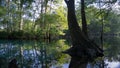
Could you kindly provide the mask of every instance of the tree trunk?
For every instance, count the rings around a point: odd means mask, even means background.
[[[88,37],[87,28],[87,24],[86,20],[85,9],[84,10],[85,5],[84,0],[81,0],[81,12],[82,24],[82,31],[85,35],[86,36]]]
[[[65,0],[66,3],[68,8],[68,18],[67,16],[68,20],[68,24],[70,33],[72,39],[72,43],[73,47],[75,47],[79,45],[83,42],[86,40],[84,40],[83,37],[84,39],[82,32],[82,31],[79,26],[76,19],[75,12],[74,0],[68,0],[70,1]],[[86,66],[88,62],[86,61],[88,59],[81,57],[81,59],[80,57],[78,61],[77,57],[78,58],[76,55],[75,57],[71,56],[72,57],[71,60],[69,67],[70,68],[86,68]],[[83,39],[82,41],[79,39]],[[85,59],[86,59],[86,60],[82,60]]]
[[[21,18],[20,16],[20,22],[19,27],[20,25],[20,30],[23,30],[23,21],[22,14],[20,14]]]
[[[23,8],[21,4],[20,7],[20,18],[19,29],[22,30],[23,30],[23,21],[22,14]]]
[[[23,0],[20,0],[19,8],[20,14],[20,19],[19,26],[19,30],[23,30],[23,20],[22,16],[23,6],[21,1]]]
[[[5,31],[10,32],[10,27],[9,29],[10,22],[9,17],[10,19],[10,0],[6,0],[6,4],[7,12],[8,17],[6,25],[8,27],[6,28],[7,30]]]
[[[70,68],[86,68],[87,67],[87,63],[89,62],[85,61],[86,59],[85,58],[81,58],[77,59],[76,57],[72,57],[71,60],[69,67]]]
[[[69,67],[70,68],[86,68],[86,66],[88,62],[88,61],[92,61],[96,58],[100,56],[100,57],[103,56],[102,49],[101,49],[94,43],[89,40],[88,37],[87,38],[84,32],[83,33],[79,26],[77,21],[75,13],[75,9],[74,0],[65,0],[66,4],[67,4],[68,12],[68,17],[67,15],[68,23],[68,27],[70,32],[72,43],[72,47],[69,49],[63,52],[64,53],[68,54],[72,57],[71,60]],[[84,18],[83,18],[84,20],[86,19]],[[85,26],[84,28],[86,28]]]

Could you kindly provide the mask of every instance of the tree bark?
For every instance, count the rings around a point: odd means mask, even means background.
[[[10,0],[6,0],[6,5],[8,18],[11,16],[10,15]],[[7,26],[6,31],[9,32],[10,32],[10,28],[9,27],[10,23],[8,22],[11,20],[8,19],[6,25]]]
[[[74,0],[65,0],[66,4],[67,4],[68,12],[67,18],[68,20],[68,27],[70,32],[72,43],[72,47],[69,49],[63,52],[64,53],[69,54],[71,57],[71,61],[69,67],[70,68],[86,68],[86,66],[88,62],[88,61],[92,61],[96,58],[100,56],[100,57],[103,56],[102,49],[99,48],[95,43],[91,42],[82,31],[79,26],[77,21],[75,13],[75,9]],[[86,28],[85,26],[84,28]]]
[[[81,38],[82,40],[83,36],[82,31],[79,26],[77,22],[76,15],[75,16],[75,11],[74,0],[68,0],[70,1],[65,0],[66,3],[68,8],[68,13],[67,17],[68,21],[68,25],[70,33],[72,40],[72,44],[75,45],[79,44],[79,43],[83,41],[81,40],[82,41],[78,40]],[[83,38],[83,40],[84,40],[84,39]]]
[[[82,32],[86,35],[84,36],[88,37],[87,29],[87,25],[85,12],[85,5],[84,0],[81,0],[81,12],[82,24]]]
[[[20,14],[20,18],[19,27],[19,31],[22,30],[23,30],[23,20],[22,15],[23,7],[22,0],[20,0],[19,8]]]
[[[70,63],[69,68],[86,68],[87,67],[87,63],[88,63],[86,59],[87,58],[79,58],[77,59],[76,57],[72,57]]]

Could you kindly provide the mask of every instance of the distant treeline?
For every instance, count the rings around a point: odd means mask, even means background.
[[[0,31],[0,39],[18,39],[31,40],[44,39],[58,39],[60,37],[56,35],[57,36],[54,35],[49,34],[51,33],[45,34],[44,35],[39,33],[33,32],[17,31],[8,32],[4,31]]]

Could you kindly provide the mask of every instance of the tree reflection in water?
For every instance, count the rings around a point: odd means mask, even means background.
[[[68,43],[65,43],[65,40],[60,40],[49,42],[49,40],[37,41],[26,41],[14,40],[16,41],[10,40],[12,41],[8,40],[0,40],[0,68],[9,68],[7,67],[10,61],[11,60],[15,58],[17,61],[18,67],[21,68],[58,68],[56,67],[62,68],[66,68],[65,66],[63,67],[63,65],[67,65],[68,66],[69,61],[70,57],[67,55],[60,53],[63,51],[69,48]],[[104,66],[106,68],[111,67],[115,67],[115,64],[117,68],[119,68],[120,66],[120,62],[119,64],[120,58],[120,50],[119,43],[120,45],[119,38],[115,39],[117,38],[110,38],[106,40],[104,40],[104,54],[105,52],[104,63],[105,61]],[[95,61],[97,62],[92,64],[94,65],[92,66],[89,64],[88,63],[88,68],[92,67],[97,68],[100,68],[102,63],[101,60],[101,58],[100,58]]]
[[[104,65],[104,68],[120,68],[120,40],[119,42],[120,38],[118,37],[104,37],[104,45],[103,43],[104,47],[103,45],[104,53],[104,58],[102,58],[104,60],[100,60],[102,59],[100,58],[98,58],[96,64],[95,62],[94,67],[97,68],[101,68],[101,64]],[[97,40],[95,42],[99,44],[100,44],[100,40],[98,40],[100,38],[96,38]],[[101,62],[104,61],[104,64]],[[96,67],[96,66],[97,66],[98,67]],[[102,68],[103,68],[103,67],[102,66]]]
[[[68,55],[65,55],[61,53],[63,51],[69,47],[67,44],[65,44],[64,40],[60,40],[49,42],[49,40],[39,41],[19,41],[21,40],[17,41],[19,40],[15,41],[5,40],[0,40],[0,68],[7,68],[8,64],[9,64],[8,62],[13,59],[15,58],[17,61],[18,67],[21,68],[49,68],[55,66],[55,65],[60,67],[63,65],[61,64],[67,63],[69,62],[69,58]]]

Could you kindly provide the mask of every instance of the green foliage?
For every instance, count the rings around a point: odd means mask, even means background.
[[[107,12],[109,11],[107,10],[103,9],[102,8],[100,13],[100,10],[93,7],[88,8],[90,7],[88,7],[86,11],[88,12],[86,12],[87,14],[87,20],[90,20],[87,22],[89,22],[88,26],[89,34],[93,33],[94,34],[99,34],[96,36],[93,35],[92,38],[90,34],[90,38],[92,39],[95,39],[95,42],[99,43],[97,44],[101,44],[101,41],[105,42],[104,43],[103,45],[104,45],[105,52],[104,52],[108,59],[112,61],[113,60],[115,61],[119,59],[117,59],[118,57],[118,51],[120,48],[117,46],[120,44],[119,41],[120,39],[119,34],[120,30],[119,32],[120,26],[119,28],[120,24],[120,16],[112,11]],[[101,38],[100,39],[101,35],[102,27],[102,22],[103,24],[103,40],[101,40]]]
[[[57,23],[58,21],[58,17],[60,17],[56,14],[44,13],[46,14],[42,14],[39,16],[43,16],[41,18],[36,21],[40,22],[42,24],[43,23],[45,25],[49,24],[53,23]],[[47,23],[48,24],[46,24],[46,23]]]
[[[43,36],[43,37],[47,35],[45,34],[48,34],[53,37],[52,38],[56,36],[57,37],[62,34],[63,34],[63,30],[67,29],[67,23],[65,23],[66,21],[65,12],[62,10],[64,10],[63,6],[59,6],[59,7],[55,9],[54,10],[50,4],[57,5],[62,3],[62,1],[54,0],[52,1],[48,0],[44,0],[43,3],[44,3],[43,8],[46,8],[46,13],[40,13],[41,9],[38,8],[38,6],[42,5],[40,4],[37,6],[32,5],[33,3],[37,3],[37,1],[33,0],[20,0],[20,3],[19,0],[11,0],[13,1],[9,1],[9,5],[8,2],[4,1],[3,2],[7,5],[5,6],[0,7],[1,22],[0,25],[5,28],[1,29],[2,30],[4,30],[8,32],[12,32],[10,34],[10,36],[15,38],[15,37],[18,38],[36,38],[36,36],[38,36],[37,39],[39,36],[39,38]],[[36,13],[35,11],[39,12],[39,18],[35,18],[35,16],[32,11],[34,10],[35,14]],[[24,32],[20,33],[21,31],[20,32],[21,23],[22,21],[20,20],[23,20],[22,29],[23,29],[22,31]],[[34,19],[34,21],[31,21],[31,19]],[[50,9],[50,13],[49,11],[48,9]],[[8,8],[7,10],[5,9]],[[33,9],[36,8],[38,9]],[[24,18],[23,16],[24,14]],[[12,35],[13,33],[13,36]],[[26,36],[23,36],[24,35]]]
[[[40,25],[39,29],[38,27],[37,30],[40,29],[42,33],[42,34],[46,34],[48,31],[52,37],[58,36],[62,34],[63,34],[63,30],[67,29],[67,23],[64,23],[68,21],[66,20],[64,11],[62,11],[63,9],[63,7],[59,7],[54,13],[47,13],[39,15],[42,16],[40,18],[36,20],[37,25]]]
[[[35,5],[34,7],[36,12],[34,13],[40,12],[38,13],[39,17],[38,18],[34,18],[36,17],[36,14],[33,14],[33,5],[31,5],[37,1],[33,0],[19,0],[21,1],[19,5],[19,3],[18,0],[11,0],[9,6],[9,10],[5,8],[8,8],[8,4],[7,6],[0,6],[0,18],[1,16],[0,26],[2,26],[5,28],[0,30],[5,31],[11,32],[10,35],[13,34],[13,37],[26,38],[42,38],[47,35],[49,35],[53,38],[54,37],[59,37],[61,35],[65,35],[65,33],[64,31],[68,30],[67,24],[67,20],[66,18],[67,14],[66,12],[66,8],[65,8],[61,5],[60,7],[60,4],[62,4],[63,0],[51,0],[53,1],[48,0],[44,0],[44,4],[43,8],[46,8],[46,14],[44,11],[45,9],[43,9],[43,14],[42,12],[41,14],[41,9],[38,8],[41,4],[36,7]],[[90,7],[86,7],[86,15],[87,19],[88,29],[89,32],[93,32],[100,33],[101,31],[101,25],[104,20],[104,33],[109,33],[113,32],[117,33],[119,32],[117,28],[119,28],[119,16],[118,16],[114,13],[110,12],[108,16],[107,14],[107,10],[103,9],[100,10],[92,6],[88,6]],[[81,27],[81,19],[80,6],[76,8],[76,12],[77,19]],[[21,23],[21,18],[20,13],[23,17],[24,14],[23,20],[23,24],[22,26],[23,28],[23,32],[19,31],[20,21]],[[97,0],[86,0],[86,6],[91,4]],[[52,5],[56,6],[55,9],[51,7],[53,6],[50,5]],[[21,3],[22,10],[20,10],[20,5]],[[117,0],[111,0],[114,2]],[[31,21],[32,18],[35,21]],[[112,23],[112,27],[111,25]],[[15,8],[12,8],[13,7]]]
[[[2,6],[0,6],[0,17],[5,15],[6,13],[6,8]]]

